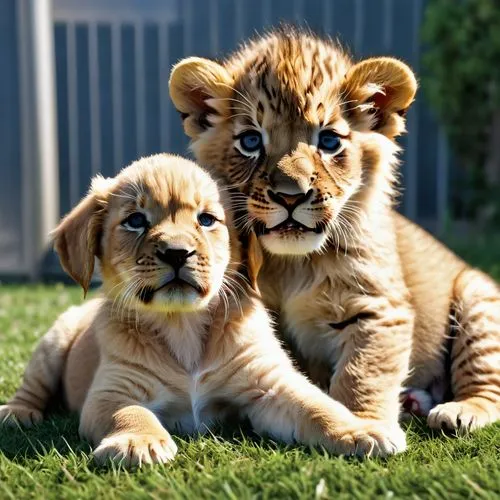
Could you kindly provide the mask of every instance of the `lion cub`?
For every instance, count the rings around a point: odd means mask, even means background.
[[[386,455],[404,447],[404,435],[396,428],[390,438],[377,423],[361,419],[323,393],[296,370],[275,337],[268,315],[252,286],[259,259],[258,252],[242,251],[228,210],[224,211],[224,195],[207,173],[191,161],[168,155],[158,155],[136,161],[113,179],[95,178],[89,193],[54,231],[55,246],[65,270],[87,291],[93,271],[95,255],[100,260],[103,282],[103,296],[64,313],[42,340],[28,365],[22,385],[8,405],[0,407],[0,421],[11,422],[16,419],[27,426],[40,420],[48,400],[62,382],[67,407],[80,413],[80,434],[97,446],[93,454],[100,463],[110,459],[130,466],[171,461],[178,449],[166,428],[186,432],[202,432],[231,412],[247,418],[258,432],[265,432],[283,440],[323,446],[338,454]]]

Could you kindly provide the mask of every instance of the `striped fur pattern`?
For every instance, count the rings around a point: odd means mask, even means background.
[[[493,280],[468,266],[426,232],[396,212],[398,148],[395,138],[405,131],[405,115],[414,98],[418,84],[408,65],[387,56],[355,62],[337,43],[286,27],[247,44],[225,62],[191,57],[182,61],[171,71],[170,92],[198,160],[231,186],[240,229],[256,231],[265,256],[258,282],[266,303],[279,317],[280,330],[310,375],[334,397],[358,414],[394,425],[401,410],[398,395],[406,387],[431,394],[434,407],[427,420],[431,427],[467,431],[498,420],[500,409],[500,294]],[[450,370],[446,370],[446,349],[453,334]]]
[[[103,280],[103,296],[64,313],[42,339],[27,368],[22,385],[8,404],[0,407],[0,421],[11,424],[15,419],[28,426],[41,420],[48,401],[61,382],[67,407],[80,413],[80,434],[95,446],[94,457],[101,462],[112,460],[128,466],[167,462],[173,459],[178,449],[168,430],[191,433],[205,432],[215,422],[234,415],[249,419],[255,430],[286,441],[320,445],[336,454],[387,455],[405,449],[405,435],[396,428],[387,430],[376,421],[356,417],[345,406],[332,400],[295,368],[275,336],[266,309],[239,270],[243,260],[249,268],[259,261],[257,257],[246,258],[236,237],[230,211],[224,211],[224,193],[202,169],[190,161],[167,155],[157,155],[136,162],[113,179],[96,179],[88,196],[65,218],[55,232],[55,245],[64,267],[84,288],[88,287],[95,255],[100,258]]]

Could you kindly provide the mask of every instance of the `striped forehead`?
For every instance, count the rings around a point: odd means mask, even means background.
[[[343,53],[332,45],[327,50],[324,43],[319,41],[307,43],[299,44],[277,43],[277,45],[264,46],[267,50],[255,51],[254,57],[248,59],[237,85],[238,93],[236,106],[252,106],[251,116],[243,116],[242,121],[257,123],[262,127],[265,115],[269,113],[277,115],[280,120],[295,120],[299,117],[314,125],[326,125],[331,121],[339,118],[341,97],[340,89],[348,67],[348,60]],[[301,45],[307,47],[301,51]]]

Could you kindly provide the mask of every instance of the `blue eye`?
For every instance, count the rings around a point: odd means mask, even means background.
[[[122,225],[133,229],[147,228],[149,225],[148,221],[146,217],[142,212],[136,212],[129,215],[122,223]]]
[[[330,153],[333,153],[338,151],[342,145],[340,137],[334,132],[330,130],[324,130],[319,133],[318,146],[319,148]]]
[[[198,221],[201,226],[206,227],[210,227],[214,225],[217,220],[216,217],[208,213],[202,213],[198,215]]]
[[[252,130],[241,133],[237,137],[239,140],[241,148],[245,151],[251,153],[257,151],[261,149],[263,144],[262,136],[259,132]]]

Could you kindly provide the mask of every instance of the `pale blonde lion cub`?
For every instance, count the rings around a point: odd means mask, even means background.
[[[8,422],[16,418],[26,426],[41,420],[48,401],[62,381],[67,406],[81,413],[80,434],[97,446],[93,454],[100,462],[110,459],[129,466],[168,462],[178,450],[166,428],[198,433],[233,411],[250,420],[256,431],[268,433],[287,442],[296,441],[313,445],[322,445],[335,454],[386,455],[404,448],[404,434],[396,428],[389,435],[376,423],[356,417],[342,405],[332,400],[296,371],[275,337],[266,310],[240,271],[248,273],[250,281],[255,281],[254,268],[258,266],[259,254],[242,255],[229,213],[224,211],[223,195],[206,172],[190,161],[167,155],[157,155],[137,161],[113,179],[94,178],[89,195],[64,219],[54,233],[55,245],[65,270],[87,291],[93,271],[95,255],[101,262],[104,297],[65,312],[43,338],[27,368],[23,384],[9,403],[0,408],[0,420]]]

